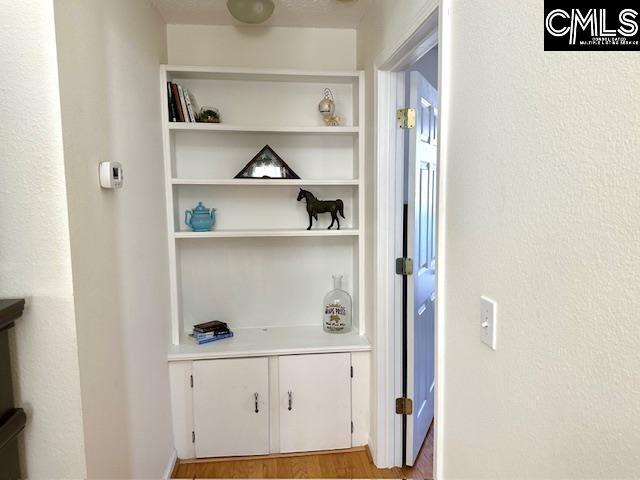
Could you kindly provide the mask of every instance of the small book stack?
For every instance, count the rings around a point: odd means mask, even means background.
[[[210,321],[202,324],[194,325],[192,336],[198,344],[204,344],[227,338],[233,337],[233,332],[229,330],[227,323],[219,321]]]
[[[195,112],[196,112],[195,102],[192,102],[191,94],[181,86],[171,82],[167,82],[168,106],[169,122],[181,122],[194,123],[197,121]]]

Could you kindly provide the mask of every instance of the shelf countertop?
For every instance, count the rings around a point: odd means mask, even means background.
[[[329,334],[324,332],[320,325],[314,326],[280,327],[233,329],[234,337],[202,345],[198,345],[191,337],[185,335],[181,340],[180,345],[172,345],[169,350],[168,361],[185,361],[228,358],[301,354],[348,352],[371,351],[371,346],[366,336],[360,336],[356,330],[346,334]]]

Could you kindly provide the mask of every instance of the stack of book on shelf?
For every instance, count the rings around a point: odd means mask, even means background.
[[[192,102],[191,94],[181,86],[172,82],[167,82],[168,106],[169,122],[179,122],[196,123],[196,113],[195,101]]]
[[[233,337],[233,332],[229,330],[227,323],[219,321],[210,321],[202,324],[194,325],[192,336],[198,344],[204,344],[227,338]]]

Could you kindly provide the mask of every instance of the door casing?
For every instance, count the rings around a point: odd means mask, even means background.
[[[439,46],[439,96],[440,114],[438,119],[439,141],[438,163],[437,276],[435,375],[436,379],[434,465],[434,478],[441,478],[444,450],[444,406],[443,402],[445,385],[444,370],[444,310],[446,263],[446,248],[443,240],[446,235],[446,186],[443,180],[446,176],[449,63],[449,0],[432,0],[422,10],[417,24],[408,28],[404,41],[389,53],[384,52],[375,62],[374,95],[376,102],[375,134],[377,211],[377,224],[375,233],[376,251],[375,320],[376,324],[375,343],[377,352],[374,359],[374,373],[378,387],[376,391],[377,410],[375,416],[377,427],[373,441],[375,462],[378,467],[402,466],[402,416],[395,414],[395,399],[402,394],[402,277],[395,275],[394,262],[402,253],[403,157],[404,153],[404,141],[395,121],[395,112],[404,106],[404,70],[435,45]]]

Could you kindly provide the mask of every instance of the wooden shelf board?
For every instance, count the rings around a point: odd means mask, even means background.
[[[273,179],[188,179],[172,178],[172,185],[196,185],[204,186],[208,185],[215,186],[305,186],[357,186],[360,184],[359,180],[351,179],[329,179],[325,180],[317,179],[310,180],[298,179],[287,180]]]
[[[169,350],[168,361],[183,361],[243,357],[287,355],[300,354],[371,351],[371,346],[366,336],[361,336],[355,330],[346,334],[331,334],[325,333],[320,325],[287,327],[251,328],[235,329],[231,326],[235,337],[202,345],[198,345],[192,337],[184,335],[179,345],[172,345]]]
[[[360,231],[356,229],[326,230],[305,230],[283,229],[275,229],[271,230],[221,230],[206,232],[197,232],[181,231],[174,234],[176,239],[194,239],[217,238],[248,238],[271,237],[333,237],[358,236]]]
[[[263,126],[259,125],[253,126],[232,125],[228,124],[202,123],[169,122],[168,125],[169,130],[180,131],[201,131],[224,132],[251,133],[272,133],[295,134],[345,134],[354,135],[360,132],[360,127],[344,126],[335,127],[319,126],[301,126],[297,127],[281,126]]]

